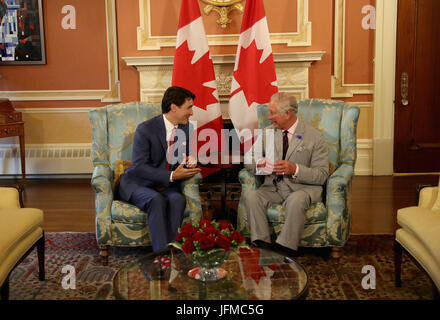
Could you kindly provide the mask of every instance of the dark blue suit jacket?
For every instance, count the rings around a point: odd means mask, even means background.
[[[139,187],[152,187],[161,186],[165,187],[178,186],[179,182],[170,182],[171,171],[168,170],[167,151],[166,130],[162,114],[138,125],[135,134],[133,143],[132,162],[131,166],[121,175],[119,193],[121,200],[129,201],[132,193]],[[186,155],[191,155],[191,147],[192,125],[188,123],[185,125],[178,125],[178,129],[177,139],[173,147],[179,163],[181,163],[183,158],[183,150]],[[179,164],[176,164],[170,168],[172,170]]]

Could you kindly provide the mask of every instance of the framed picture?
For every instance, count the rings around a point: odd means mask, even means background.
[[[46,64],[42,4],[42,0],[0,0],[0,65]]]

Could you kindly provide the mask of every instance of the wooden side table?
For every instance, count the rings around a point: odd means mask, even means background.
[[[22,181],[23,186],[26,184],[25,161],[25,151],[24,128],[24,123],[22,120],[21,112],[16,112],[9,100],[0,100],[0,138],[3,138],[17,136],[19,137],[21,161]]]
[[[214,158],[217,158],[214,164],[203,157],[199,157],[198,161],[200,166],[211,168],[216,168],[220,169],[221,173],[221,214],[222,218],[227,218],[233,225],[235,229],[237,226],[237,214],[234,209],[227,207],[226,200],[226,196],[227,172],[234,169],[241,168],[243,164],[243,154],[238,154],[240,159],[240,163],[233,163],[233,159],[238,156],[235,154],[234,156],[232,152],[219,152],[214,154]],[[208,159],[212,159],[211,157],[207,156]]]

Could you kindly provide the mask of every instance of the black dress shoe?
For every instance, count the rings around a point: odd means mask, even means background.
[[[264,249],[268,249],[270,250],[272,246],[272,244],[270,243],[265,242],[261,240],[256,240],[252,242],[252,245],[258,248]]]
[[[279,253],[292,258],[297,257],[300,255],[298,251],[283,246],[277,243],[276,242],[273,246],[272,250]]]

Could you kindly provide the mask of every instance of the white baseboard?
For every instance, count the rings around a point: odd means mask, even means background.
[[[91,158],[91,144],[32,144],[26,145],[26,175],[30,178],[36,175],[40,178],[47,177],[52,179],[56,174],[58,178],[73,177],[90,177],[93,171],[93,166]],[[18,144],[0,144],[0,175],[4,178],[8,176],[21,176],[21,171],[20,153]],[[373,159],[372,155],[373,151],[373,144],[371,139],[359,139],[357,143],[357,161],[355,167],[355,175],[373,175],[372,167]]]
[[[357,139],[357,158],[355,166],[355,175],[373,175],[373,143],[371,139]]]

